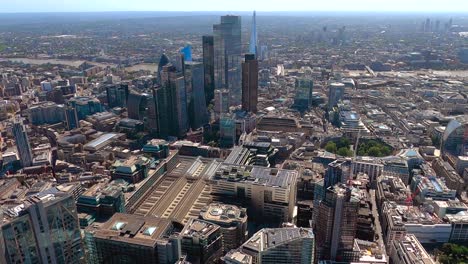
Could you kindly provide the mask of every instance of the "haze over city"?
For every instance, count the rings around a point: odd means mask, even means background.
[[[239,1],[61,0],[15,0],[0,4],[0,264],[34,263],[95,264],[346,264],[441,264],[468,263],[468,7],[466,0],[419,0]]]
[[[459,13],[468,11],[468,3],[463,0],[449,0],[445,1],[435,0],[394,0],[390,1],[378,0],[357,0],[353,1],[343,0],[316,1],[304,0],[292,0],[288,1],[280,0],[259,0],[251,1],[247,0],[229,1],[207,0],[196,1],[188,0],[180,0],[175,3],[166,1],[142,0],[129,1],[123,0],[102,0],[98,1],[90,0],[82,0],[78,1],[70,0],[48,0],[44,1],[28,0],[17,0],[15,1],[4,1],[0,9],[0,13],[5,12],[21,13],[24,12],[92,12],[115,11],[182,11],[186,12],[199,11],[252,11],[250,10],[283,12],[288,11],[350,11],[355,12],[376,11],[385,12],[389,11],[406,12],[455,12]]]

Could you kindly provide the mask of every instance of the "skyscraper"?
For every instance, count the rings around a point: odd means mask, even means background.
[[[257,112],[258,92],[258,60],[256,59],[254,54],[245,54],[245,62],[242,63],[242,109],[246,111],[255,113]]]
[[[181,49],[181,53],[182,53],[184,57],[184,61],[187,62],[191,62],[192,60],[192,46],[190,45],[186,45],[185,47]]]
[[[208,123],[208,118],[206,105],[205,98],[204,87],[204,83],[203,64],[198,62],[192,62],[188,61],[190,62],[185,62],[184,72],[186,93],[187,95],[188,113],[190,125],[192,129],[197,129],[204,125],[204,124]]]
[[[304,78],[302,79],[296,79],[296,91],[294,101],[294,107],[300,111],[304,111],[308,109],[312,106],[312,104],[313,80]]]
[[[160,120],[159,128],[161,132],[161,136],[164,136],[163,131],[168,130],[168,136],[183,137],[188,130],[187,93],[186,94],[185,80],[181,73],[173,66],[169,64],[163,67],[161,74],[162,87],[158,90],[157,95],[158,105],[157,107]]]
[[[215,91],[214,81],[214,40],[213,36],[202,36],[203,55],[204,77],[204,82],[205,96],[206,104],[209,104],[214,98],[214,89]]]
[[[111,84],[113,85],[108,85],[105,87],[106,91],[107,99],[108,106],[111,108],[116,107],[126,107],[128,98],[129,92],[128,84]]]
[[[6,263],[80,263],[83,253],[77,212],[74,199],[70,194],[50,190],[27,198],[23,203],[4,211],[3,223],[1,227],[0,239],[2,240],[5,252],[2,252],[6,259]]]
[[[330,110],[337,105],[339,101],[343,99],[345,90],[345,85],[342,83],[338,83],[334,82],[336,83],[331,83],[329,86],[329,94],[328,109]]]
[[[15,140],[16,145],[20,160],[23,167],[27,167],[32,165],[33,159],[31,148],[26,130],[25,126],[22,124],[22,121],[17,122],[13,123],[13,133]]]
[[[258,39],[256,21],[256,12],[254,11],[253,13],[251,34],[250,38],[249,51],[251,54],[254,54],[256,59],[258,59],[258,54],[259,50],[258,49]]]
[[[230,90],[231,99],[231,105],[239,105],[241,102],[241,62],[242,58],[241,54],[242,50],[241,37],[241,16],[228,16],[221,16],[221,23],[213,25],[214,43],[214,63],[215,85],[216,90],[225,88]]]
[[[348,261],[352,261],[353,257],[353,247],[357,224],[357,218],[359,207],[359,199],[352,196],[352,190],[342,184],[337,184],[326,189],[324,199],[319,203],[317,217],[315,221],[315,226],[317,241],[317,249],[319,258],[325,260]]]

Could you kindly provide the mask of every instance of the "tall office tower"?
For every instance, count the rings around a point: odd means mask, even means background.
[[[181,53],[182,53],[184,57],[184,61],[187,62],[191,62],[192,60],[192,46],[190,45],[186,45],[185,47],[181,49]]]
[[[65,116],[66,126],[67,130],[70,130],[81,127],[80,126],[79,121],[77,114],[76,108],[72,106],[66,106],[64,110],[65,112]]]
[[[241,54],[242,50],[241,35],[241,16],[221,16],[221,24],[216,24],[213,26],[214,42],[214,65],[215,85],[215,89],[229,89],[231,98],[232,98],[231,105],[239,105],[241,102],[241,62],[242,58]]]
[[[148,216],[142,216],[130,214],[115,213],[112,218],[100,226],[95,227],[91,226],[85,229],[85,243],[89,254],[88,263],[144,263],[171,264],[176,262],[181,257],[180,243],[174,232],[179,226],[167,219]]]
[[[259,53],[258,46],[258,39],[256,21],[256,13],[255,11],[253,12],[252,25],[250,40],[249,47],[249,52],[252,54],[254,54],[255,58],[258,59],[258,51]]]
[[[33,159],[32,152],[27,133],[26,128],[23,124],[22,121],[18,121],[13,124],[13,133],[15,140],[16,145],[20,160],[23,167],[27,167],[32,165],[33,161]]]
[[[126,107],[129,94],[129,91],[128,84],[109,84],[111,85],[106,85],[105,90],[106,88],[107,103],[110,108],[119,107]]]
[[[83,253],[77,212],[74,199],[70,194],[50,190],[43,193],[28,197],[24,202],[11,208],[4,210],[3,221],[1,228],[1,237],[4,247],[4,255],[7,263],[80,263]]]
[[[223,252],[225,253],[230,250],[238,248],[242,244],[246,241],[248,237],[247,224],[247,213],[245,208],[242,208],[232,205],[217,203],[213,203],[204,207],[200,212],[200,219],[213,223],[220,226],[222,235],[223,247]]]
[[[145,93],[130,92],[128,96],[128,102],[127,106],[128,118],[142,121],[145,120],[148,114],[148,107],[149,101],[151,96]]]
[[[328,109],[329,111],[333,109],[338,103],[339,101],[343,99],[345,91],[345,85],[342,83],[338,83],[334,82],[336,83],[331,83],[329,86],[329,92],[328,96],[329,98],[328,105]]]
[[[214,79],[214,40],[213,36],[203,36],[202,39],[203,55],[204,77],[205,100],[207,105],[214,99],[214,92],[215,88]]]
[[[180,235],[182,254],[186,255],[189,263],[196,264],[209,264],[216,263],[222,255],[222,234],[219,226],[203,220],[197,219],[190,219],[186,224]]]
[[[165,65],[161,74],[162,86],[157,94],[158,106],[158,114],[164,116],[160,117],[160,127],[161,131],[165,131],[166,127],[168,128],[168,136],[183,137],[188,130],[187,96],[185,86],[185,80],[181,73],[172,65]]]
[[[291,263],[306,264],[311,264],[315,263],[315,238],[312,229],[304,228],[289,227],[285,228],[268,228],[262,229],[256,233],[245,243],[238,249],[229,252],[223,259],[227,264],[243,264],[247,263],[268,264],[272,263],[279,264],[287,264]]]
[[[353,247],[357,224],[357,218],[360,200],[352,195],[352,191],[345,185],[339,184],[327,188],[324,199],[319,204],[317,218],[315,222],[315,226],[317,241],[317,248],[319,259],[338,261],[353,261],[354,256]]]
[[[346,160],[336,160],[328,164],[325,174],[324,185],[324,187],[327,188],[334,185],[338,183],[342,183],[346,184],[350,176],[350,162]]]
[[[245,62],[242,63],[242,109],[246,111],[255,113],[257,112],[258,92],[258,61],[254,54],[245,54]]]
[[[215,102],[214,107],[214,111],[218,118],[223,114],[228,113],[229,113],[230,99],[230,94],[229,90],[225,89],[220,89],[222,90],[215,90],[214,95]]]
[[[310,79],[303,78],[301,79],[296,79],[296,91],[294,101],[294,108],[295,108],[302,112],[311,108],[312,106],[313,81]]]
[[[161,72],[163,71],[163,67],[169,64],[170,63],[169,59],[166,54],[162,54],[159,61],[158,66],[157,73],[157,77],[159,82],[157,83],[161,84],[162,83],[161,78]]]
[[[189,122],[192,129],[197,129],[208,123],[208,114],[206,106],[205,96],[204,89],[204,83],[203,64],[198,62],[185,62],[184,72],[186,93],[187,95],[187,99]]]

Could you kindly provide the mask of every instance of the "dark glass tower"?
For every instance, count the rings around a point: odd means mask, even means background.
[[[296,82],[296,91],[294,101],[294,108],[295,108],[302,112],[308,109],[312,106],[313,81],[311,79],[307,79],[303,78],[305,79],[297,79]]]
[[[214,42],[214,67],[215,89],[229,89],[231,96],[231,105],[239,105],[241,102],[241,62],[242,58],[241,54],[242,50],[241,37],[241,16],[221,16],[221,24],[216,24],[213,26]]]
[[[245,54],[245,62],[242,63],[242,109],[246,111],[255,113],[257,112],[258,92],[258,62],[254,54]]]
[[[205,99],[207,105],[214,99],[214,92],[215,88],[214,83],[214,44],[214,40],[213,36],[202,36],[203,50],[203,55],[204,77],[204,81]]]
[[[206,106],[204,88],[204,83],[203,64],[196,62],[186,62],[184,68],[185,86],[188,102],[188,110],[189,122],[192,129],[197,129],[199,128],[208,122],[207,110]]]
[[[22,120],[13,124],[13,133],[19,156],[22,166],[25,167],[31,166],[33,162],[33,158],[31,148],[27,134],[25,126],[22,124]]]

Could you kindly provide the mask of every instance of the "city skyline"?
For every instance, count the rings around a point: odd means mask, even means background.
[[[52,0],[42,1],[22,0],[4,3],[0,9],[0,13],[59,12],[102,12],[125,11],[178,11],[182,12],[219,11],[225,11],[232,12],[256,10],[262,12],[288,12],[331,11],[340,12],[344,11],[355,12],[415,12],[422,13],[426,12],[441,13],[447,12],[462,13],[468,12],[468,4],[463,0],[452,0],[443,2],[435,0],[418,0],[406,1],[402,0],[388,1],[382,1],[360,0],[350,2],[343,0],[332,0],[318,3],[305,0],[295,0],[286,2],[276,0],[272,1],[260,0],[253,3],[247,0],[243,0],[228,2],[220,2],[212,0],[196,1],[182,0],[175,6],[171,3],[163,3],[146,0],[137,0],[130,3],[126,1],[118,1],[104,0],[99,2],[88,0],[79,1],[63,0]]]

